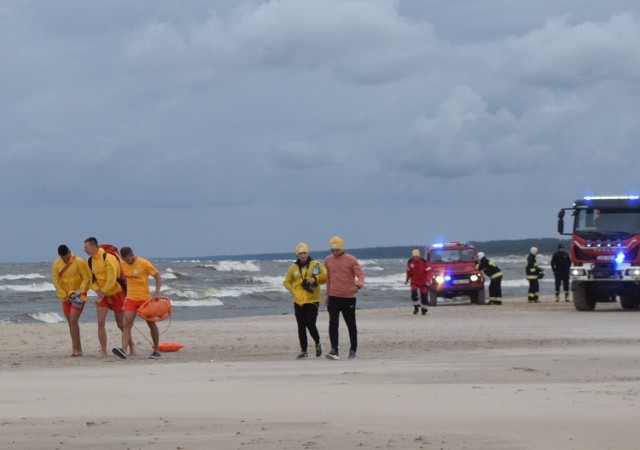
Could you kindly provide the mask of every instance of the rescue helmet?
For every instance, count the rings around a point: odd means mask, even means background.
[[[538,251],[538,248],[536,247],[531,247],[530,252],[532,255],[536,255]]]
[[[478,260],[480,260],[485,257],[485,253],[483,252],[478,252],[477,255]]]
[[[418,249],[414,249],[411,254],[415,257],[415,256],[419,257],[420,255],[420,251]]]

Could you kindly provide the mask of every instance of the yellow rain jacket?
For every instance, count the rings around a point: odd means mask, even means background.
[[[92,259],[92,268],[90,269],[93,273],[91,285],[90,284],[91,289],[97,292],[99,290],[107,295],[112,296],[123,290],[122,289],[117,281],[117,279],[120,273],[120,265],[116,257],[111,254],[107,253],[100,247],[97,254],[88,259]]]
[[[326,283],[326,269],[321,262],[309,258],[307,262],[304,266],[300,266],[298,261],[294,262],[289,268],[283,283],[284,287],[293,294],[293,302],[301,306],[307,303],[316,303],[321,301],[321,285]],[[302,287],[302,280],[313,278],[311,277],[316,277],[316,284],[310,287],[313,292],[309,292]]]
[[[86,294],[91,281],[91,276],[89,268],[83,259],[72,254],[68,269],[62,271],[67,264],[59,257],[52,265],[52,281],[58,297],[61,302],[68,296],[70,292],[79,290],[81,294]]]

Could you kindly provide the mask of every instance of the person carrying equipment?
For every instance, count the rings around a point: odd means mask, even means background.
[[[321,285],[326,283],[326,269],[323,264],[309,256],[307,244],[302,242],[296,245],[297,260],[291,264],[283,282],[284,287],[293,295],[294,309],[298,330],[298,335],[301,352],[296,359],[308,359],[307,346],[308,348],[307,329],[315,343],[315,356],[319,357],[323,354],[319,334],[316,324],[321,296]]]

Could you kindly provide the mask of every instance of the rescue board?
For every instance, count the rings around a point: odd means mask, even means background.
[[[160,352],[173,352],[178,351],[184,347],[181,343],[175,342],[161,342],[158,347]]]

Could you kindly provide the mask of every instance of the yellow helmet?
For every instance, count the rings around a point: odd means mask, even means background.
[[[336,236],[334,236],[330,239],[329,244],[329,248],[330,250],[335,249],[344,249],[344,245],[343,241],[340,237]]]
[[[411,254],[413,255],[411,256],[415,256],[419,257],[420,255],[420,251],[418,249],[414,249]]]

